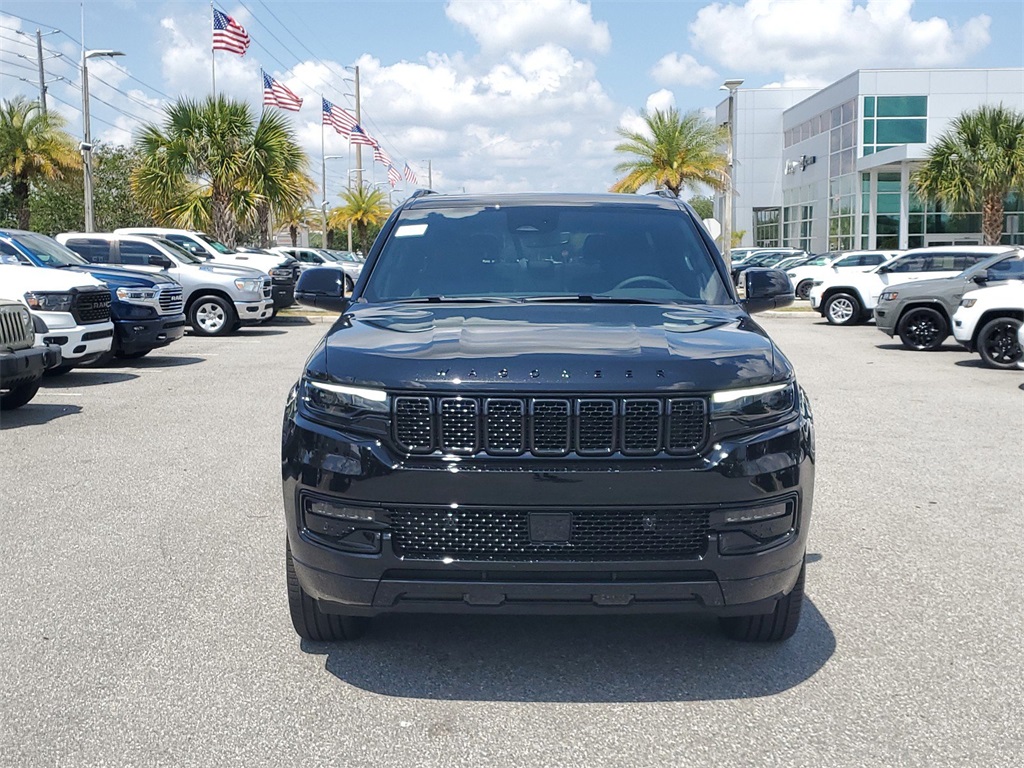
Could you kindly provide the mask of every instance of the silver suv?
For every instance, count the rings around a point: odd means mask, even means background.
[[[184,290],[186,315],[195,333],[207,336],[227,334],[244,324],[254,324],[270,318],[273,313],[272,283],[270,277],[260,270],[249,267],[214,263],[198,258],[171,242],[154,236],[102,233],[65,233],[55,237],[58,241],[91,263],[112,264],[135,271],[165,274],[181,284]]]

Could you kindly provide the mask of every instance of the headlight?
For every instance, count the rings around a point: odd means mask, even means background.
[[[960,301],[960,306],[966,308],[971,308],[976,304],[977,300],[976,298],[965,298]]]
[[[234,281],[236,287],[239,291],[253,293],[260,293],[262,290],[262,280],[258,278],[242,278]]]
[[[758,387],[720,391],[713,394],[711,400],[711,418],[737,418],[743,420],[759,420],[784,415],[795,410],[797,400],[795,382],[767,385]]]
[[[26,302],[30,308],[40,311],[66,312],[70,311],[73,301],[73,294],[66,292],[29,292],[24,294]]]
[[[338,417],[349,417],[357,415],[362,412],[385,413],[389,412],[389,399],[386,391],[317,381],[304,377],[300,390],[300,397],[303,403],[312,410]]]
[[[19,313],[20,318],[22,323],[25,328],[30,328],[33,324],[32,317],[27,309],[22,308]]]
[[[129,287],[121,287],[116,290],[116,296],[119,300],[130,303],[145,304],[150,304],[155,303],[157,295],[156,289],[149,288]]]
[[[898,291],[885,291],[880,294],[880,301],[889,301],[896,300],[899,295]]]
[[[282,278],[293,277],[293,271],[291,267],[285,266],[272,268],[269,273],[273,277]]]

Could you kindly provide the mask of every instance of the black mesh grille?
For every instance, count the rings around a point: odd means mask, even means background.
[[[107,290],[98,290],[75,294],[72,306],[72,314],[79,323],[86,324],[105,322],[110,319],[111,293]]]
[[[395,436],[399,446],[411,452],[431,452],[434,448],[433,423],[433,411],[431,398],[426,397],[398,397],[395,401]]]
[[[709,512],[701,509],[572,509],[571,537],[566,542],[544,543],[530,541],[529,510],[497,509],[459,509],[418,508],[390,509],[393,548],[399,556],[423,559],[489,560],[576,561],[678,559],[701,557],[706,551],[709,529]]]
[[[600,456],[620,452],[627,455],[652,456],[665,451],[678,454],[694,454],[706,440],[707,406],[702,398],[582,398],[442,397],[424,395],[395,397],[394,437],[399,448],[410,453],[448,452],[467,455],[482,452],[498,456],[511,456],[529,453],[539,456],[563,456],[573,452],[581,456]]]

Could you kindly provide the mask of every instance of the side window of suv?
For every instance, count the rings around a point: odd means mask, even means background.
[[[899,260],[891,266],[890,271],[896,273],[910,273],[924,271],[925,267],[925,257],[921,256],[905,257]]]
[[[1024,258],[1010,257],[987,267],[987,271],[991,280],[1019,280],[1024,279]]]
[[[837,261],[834,266],[838,268],[856,266],[860,264],[860,257],[856,255],[850,255],[842,258]]]
[[[160,255],[160,251],[154,246],[150,244],[133,241],[121,241],[119,245],[120,251],[121,263],[129,265],[148,265],[150,256]]]
[[[0,240],[0,264],[9,265],[18,265],[27,262],[12,245],[4,241]]]
[[[933,272],[939,272],[958,271],[955,264],[957,258],[956,254],[935,254],[924,256],[924,271]]]
[[[858,259],[858,266],[877,266],[888,259],[882,254],[862,254]]]
[[[99,264],[103,264],[110,263],[110,242],[104,239],[90,238],[76,238],[66,241],[65,246],[76,253],[90,263]]]

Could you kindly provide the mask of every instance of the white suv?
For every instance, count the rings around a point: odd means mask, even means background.
[[[984,364],[991,368],[1011,369],[1024,359],[1018,337],[1024,327],[1024,281],[1010,281],[1005,283],[968,292],[962,298],[959,306],[953,317],[953,333],[958,342],[969,350],[978,352]]]
[[[859,250],[857,251],[833,252],[823,253],[802,264],[787,270],[787,274],[795,288],[797,299],[808,300],[814,280],[823,281],[836,272],[863,272],[880,265],[900,254],[900,251],[875,251]]]
[[[911,281],[951,277],[989,257],[1006,251],[1006,246],[943,246],[911,250],[865,272],[854,271],[838,272],[814,281],[810,293],[811,306],[833,325],[851,325],[861,323],[871,318],[880,295],[887,287]]]

